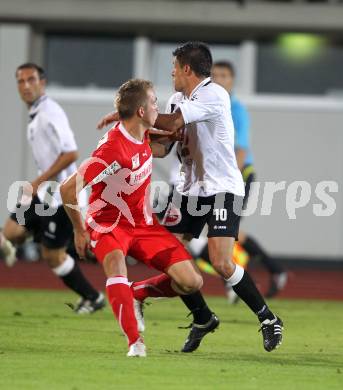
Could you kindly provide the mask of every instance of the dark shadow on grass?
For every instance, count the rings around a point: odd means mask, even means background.
[[[258,324],[256,321],[252,320],[248,320],[230,319],[224,319],[220,318],[221,325],[222,324],[230,324],[247,325],[254,325]]]
[[[166,350],[159,353],[162,355],[176,355],[185,359],[192,358],[199,360],[217,361],[219,362],[235,360],[235,362],[250,363],[272,366],[283,366],[308,367],[335,368],[341,366],[343,361],[338,359],[338,356],[328,355],[321,353],[321,355],[313,355],[312,353],[306,354],[278,355],[278,352],[271,353],[263,352],[256,354],[241,353],[237,354],[231,352],[225,353],[218,353],[214,352],[206,353],[199,351],[199,352],[187,354],[176,351],[170,351]]]
[[[33,329],[37,330],[38,329],[45,329],[49,327],[53,333],[57,328],[58,332],[62,331],[69,332],[75,332],[83,334],[92,334],[95,330],[97,334],[113,334],[113,329],[108,330],[106,329],[101,329],[97,327],[92,324],[86,328],[80,327],[65,326],[65,324],[61,325],[59,321],[66,319],[63,317],[55,318],[51,321],[51,316],[49,317],[45,317],[39,318],[35,317],[32,321],[23,320],[22,318],[15,322],[12,319],[11,326],[15,325],[18,328],[22,328],[26,330]],[[50,318],[50,321],[47,321],[46,318]],[[78,321],[82,321],[82,319],[78,319]],[[77,323],[74,324],[77,325]]]

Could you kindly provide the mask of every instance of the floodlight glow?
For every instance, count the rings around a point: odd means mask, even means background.
[[[326,43],[326,39],[320,36],[314,34],[302,33],[287,33],[280,35],[277,41],[283,53],[290,59],[301,62],[312,59],[321,52],[321,50]]]

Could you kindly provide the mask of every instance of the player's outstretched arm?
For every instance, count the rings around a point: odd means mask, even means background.
[[[100,130],[112,123],[115,122],[119,121],[119,116],[117,112],[110,112],[100,119],[100,120],[97,124],[97,129]]]
[[[185,122],[182,114],[180,110],[178,109],[177,111],[171,114],[158,114],[158,116],[154,125],[155,128],[168,131],[174,133],[176,133],[179,129],[184,127],[185,126]]]
[[[178,129],[178,131],[174,133],[169,132],[155,129],[151,129],[149,132],[150,139],[151,141],[150,146],[152,150],[153,157],[158,158],[162,158],[169,154],[173,147],[176,141],[181,141],[183,137],[183,129]]]
[[[150,146],[152,150],[153,157],[158,158],[162,158],[168,155],[171,151],[176,141],[182,141],[183,137],[184,129],[182,128],[177,130],[177,132],[173,133],[163,131],[151,130],[152,134],[150,132],[150,137],[151,141]],[[167,133],[167,136],[162,136],[163,133]]]
[[[76,172],[64,181],[60,187],[60,191],[64,207],[73,225],[74,231],[74,235],[75,247],[78,254],[81,258],[85,257],[86,251],[88,244],[89,238],[83,222],[77,200],[79,192],[81,191],[85,184],[82,179],[79,172]]]
[[[150,145],[152,152],[153,157],[156,158],[162,158],[168,155],[172,147],[171,145],[170,150],[167,145],[156,142],[151,142]]]
[[[181,128],[183,128],[185,124],[181,111],[177,110],[175,113],[169,114],[159,114],[156,121],[154,125],[155,128],[168,131],[175,133]],[[101,118],[97,125],[97,129],[101,130],[106,126],[112,123],[120,120],[119,117],[118,112],[111,112]]]

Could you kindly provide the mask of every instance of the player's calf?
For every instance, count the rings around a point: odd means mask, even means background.
[[[106,289],[110,305],[115,316],[118,321],[120,327],[127,338],[129,346],[130,347],[137,342],[140,338],[138,330],[137,322],[134,311],[134,301],[132,291],[126,276],[122,275],[116,275],[108,278],[106,284]]]
[[[120,250],[116,249],[107,254],[104,259],[103,264],[104,270],[107,277],[106,286],[106,290],[109,303],[122,331],[125,335],[128,341],[129,349],[128,356],[145,356],[145,348],[140,337],[134,310],[134,298],[132,284],[128,282],[124,253]]]
[[[235,237],[209,237],[208,244],[209,258],[214,269],[225,279],[227,279],[231,277],[235,271],[235,265],[232,259],[233,255],[233,250],[235,242]]]
[[[148,297],[154,298],[167,297],[174,297],[178,295],[187,295],[199,290],[202,286],[203,281],[201,276],[192,268],[188,274],[182,276],[178,266],[176,272],[171,266],[168,271],[175,277],[176,277],[180,284],[176,283],[168,274],[161,274],[142,281],[132,283],[131,288],[134,299],[134,310],[138,325],[138,330],[143,333],[145,329],[145,325],[143,309],[143,302]]]
[[[54,249],[49,249],[43,246],[42,247],[42,257],[48,264],[55,275],[60,278],[63,284],[82,297],[75,311],[77,313],[86,312],[82,309],[89,308],[88,312],[94,312],[104,307],[105,302],[102,296],[89,282],[84,275],[77,262],[71,256],[66,253],[64,248]]]
[[[24,226],[20,225],[16,222],[10,218],[9,217],[6,221],[2,232],[4,236],[8,240],[13,244],[18,245],[18,244],[22,244],[24,242],[28,235],[26,228]]]

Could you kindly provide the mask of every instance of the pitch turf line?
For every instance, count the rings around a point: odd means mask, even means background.
[[[11,290],[0,290],[0,389],[26,390],[55,389],[83,390],[94,389],[211,389],[315,389],[343,389],[343,304],[338,302],[292,301],[273,301],[272,305],[284,320],[286,327],[284,344],[278,351],[271,353],[264,352],[256,320],[242,304],[230,308],[222,298],[209,298],[210,304],[222,320],[220,330],[208,336],[198,352],[188,355],[178,352],[189,330],[177,330],[178,325],[187,325],[186,312],[178,299],[156,301],[146,309],[147,330],[145,338],[149,355],[147,359],[126,359],[126,343],[118,328],[109,309],[91,316],[77,317],[63,303],[73,301],[74,297],[66,292]]]

